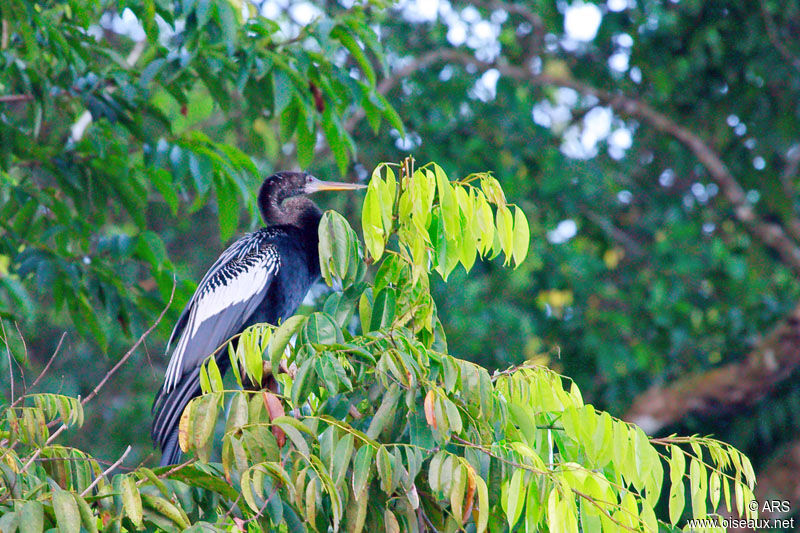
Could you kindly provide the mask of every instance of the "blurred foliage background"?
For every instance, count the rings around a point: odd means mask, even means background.
[[[277,169],[303,167],[328,180],[344,176],[365,180],[375,164],[412,154],[420,162],[435,160],[454,176],[482,168],[494,172],[510,199],[524,209],[532,227],[529,259],[512,273],[493,263],[477,264],[468,277],[457,268],[449,285],[434,288],[451,353],[497,370],[532,359],[575,378],[589,402],[641,425],[649,434],[711,433],[749,454],[760,476],[756,496],[800,500],[800,389],[797,379],[800,362],[800,193],[800,42],[800,2],[609,1],[605,2],[408,1],[397,4],[276,0],[250,3],[234,0],[46,2],[15,0],[0,6],[0,317],[11,354],[24,364],[30,381],[67,333],[42,389],[85,396],[166,305],[175,276],[176,293],[167,318],[87,412],[93,441],[72,443],[111,461],[131,442],[135,461],[149,456],[150,405],[163,375],[165,337],[196,283],[232,236],[259,226],[252,196],[263,176]],[[326,205],[352,216],[355,204]],[[2,357],[0,375],[8,376],[9,359]]]

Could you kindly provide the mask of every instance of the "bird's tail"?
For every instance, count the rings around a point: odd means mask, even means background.
[[[201,394],[200,378],[200,365],[190,372],[183,375],[177,385],[171,391],[166,392],[163,385],[159,391],[154,402],[152,411],[154,416],[151,431],[151,436],[155,444],[161,448],[162,452],[160,466],[174,465],[180,462],[182,454],[179,444],[179,426],[181,417],[186,407],[190,401]],[[229,365],[229,358],[220,356],[217,361],[220,372],[224,375]]]
[[[182,452],[178,440],[179,433],[177,430],[173,430],[167,438],[167,441],[162,446],[162,455],[159,466],[166,466],[175,465],[181,462]]]

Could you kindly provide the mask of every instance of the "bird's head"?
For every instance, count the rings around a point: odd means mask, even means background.
[[[308,200],[297,198],[320,191],[333,191],[354,190],[366,187],[366,185],[343,182],[323,181],[305,172],[283,171],[272,175],[265,179],[259,191],[258,202],[264,221],[268,224],[289,222],[289,218],[296,218],[300,211],[316,207]]]

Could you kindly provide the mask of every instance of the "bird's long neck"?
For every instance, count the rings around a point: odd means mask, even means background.
[[[281,225],[295,227],[302,235],[301,244],[307,248],[306,252],[310,254],[314,265],[318,263],[318,229],[322,214],[320,210],[311,200],[302,196],[292,197],[282,201],[273,195],[260,202],[261,213],[264,221],[268,227]]]

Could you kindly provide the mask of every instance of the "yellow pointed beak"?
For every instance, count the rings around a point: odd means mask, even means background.
[[[305,193],[308,194],[323,191],[333,191],[354,190],[366,188],[366,185],[357,183],[339,182],[323,181],[313,177],[305,186]]]

